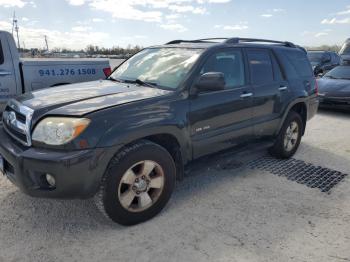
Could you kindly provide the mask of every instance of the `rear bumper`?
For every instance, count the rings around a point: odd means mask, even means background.
[[[315,97],[310,98],[308,105],[308,111],[307,109],[308,114],[307,115],[307,119],[309,120],[316,115],[319,107],[319,98],[315,96]]]
[[[0,124],[0,153],[4,159],[5,174],[12,183],[19,187],[21,191],[31,196],[37,197],[54,198],[88,198],[93,196],[98,190],[102,176],[104,173],[110,160],[114,155],[116,148],[103,148],[75,151],[58,151],[29,147],[24,147],[16,142],[6,134],[2,126]],[[46,174],[51,174],[56,179],[56,186],[51,189],[44,178]]]

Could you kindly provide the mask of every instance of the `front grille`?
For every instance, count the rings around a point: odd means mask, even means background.
[[[12,99],[8,103],[3,114],[3,124],[5,129],[8,134],[16,140],[23,144],[27,146],[31,146],[31,140],[30,133],[31,123],[33,112],[33,110],[27,107]]]
[[[14,111],[16,115],[16,119],[20,122],[24,124],[26,123],[26,115],[23,114],[19,112],[15,111],[8,105],[7,107],[6,105],[5,111]]]

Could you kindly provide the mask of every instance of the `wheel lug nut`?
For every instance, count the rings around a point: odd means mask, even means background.
[[[132,189],[135,190],[137,189],[136,186],[133,186]]]
[[[142,177],[143,181],[145,178],[144,174]]]
[[[136,177],[135,182],[139,182],[139,179],[137,178]]]
[[[140,191],[138,191],[135,193],[139,195],[140,193]]]

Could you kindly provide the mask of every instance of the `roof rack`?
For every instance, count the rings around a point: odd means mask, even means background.
[[[245,38],[244,38],[230,38],[225,41],[225,43],[233,44],[237,44],[243,42],[255,42],[272,43],[281,44],[286,46],[289,47],[296,47],[293,43],[286,41],[280,41],[264,39]]]
[[[172,44],[189,43],[205,43],[212,42],[214,40],[226,40],[229,38],[205,38],[205,39],[189,40],[174,40],[167,43],[165,44],[168,45]]]
[[[297,47],[293,43],[285,41],[279,41],[263,39],[245,38],[241,38],[235,37],[237,38],[208,38],[193,40],[174,40],[167,43],[167,45],[173,44],[188,43],[208,43],[213,41],[214,40],[224,40],[223,43],[232,44],[236,44],[244,42],[248,42],[253,43],[253,42],[272,43],[281,44],[288,47],[293,47],[293,48]]]

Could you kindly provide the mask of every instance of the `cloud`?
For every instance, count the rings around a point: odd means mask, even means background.
[[[6,8],[13,7],[17,7],[21,8],[25,6],[27,3],[26,1],[18,0],[0,0],[0,6],[2,6]]]
[[[22,21],[26,22],[30,20],[26,17],[22,17]]]
[[[241,23],[234,25],[215,25],[214,28],[221,29],[228,31],[241,31],[246,30],[250,27],[247,24],[247,22],[241,22]]]
[[[75,6],[79,6],[84,5],[86,1],[84,0],[66,0],[69,4]]]
[[[316,33],[314,36],[318,38],[320,37],[329,35],[329,33],[325,32],[318,32],[320,33]]]
[[[47,35],[50,48],[61,48],[80,49],[84,48],[90,44],[95,45],[104,46],[106,42],[110,41],[110,35],[107,33],[91,31],[66,31],[50,30],[42,28],[32,28],[25,26],[20,26],[20,43],[25,42],[26,48],[41,48],[45,47],[44,35]],[[9,21],[0,21],[0,27],[2,30],[11,31],[12,25]]]
[[[345,8],[348,10],[338,12],[337,15],[349,15],[350,13],[350,5]]]
[[[273,13],[279,13],[284,12],[287,10],[280,8],[275,8],[273,9],[267,10],[267,13],[261,15],[261,17],[266,18],[270,18],[274,16]]]
[[[182,25],[180,24],[161,24],[160,27],[166,30],[176,31],[180,33],[187,31],[188,31],[188,29]]]
[[[169,12],[177,14],[184,13],[191,13],[200,15],[207,13],[206,4],[219,4],[232,2],[230,0],[65,0],[72,5],[86,5],[95,10],[106,12],[111,14],[113,18],[122,19],[137,20],[149,22],[162,22]]]
[[[168,8],[172,11],[179,13],[191,12],[195,14],[202,14],[206,13],[206,9],[201,7],[196,7],[189,5],[170,5]]]
[[[337,24],[350,24],[350,16],[349,18],[339,19],[338,18],[324,19],[321,21],[321,24],[328,24],[332,25]]]
[[[106,20],[99,18],[94,18],[93,17],[92,22],[96,23],[103,22]]]
[[[72,27],[72,31],[79,32],[86,32],[92,30],[92,27],[86,26],[74,26],[76,27]]]

